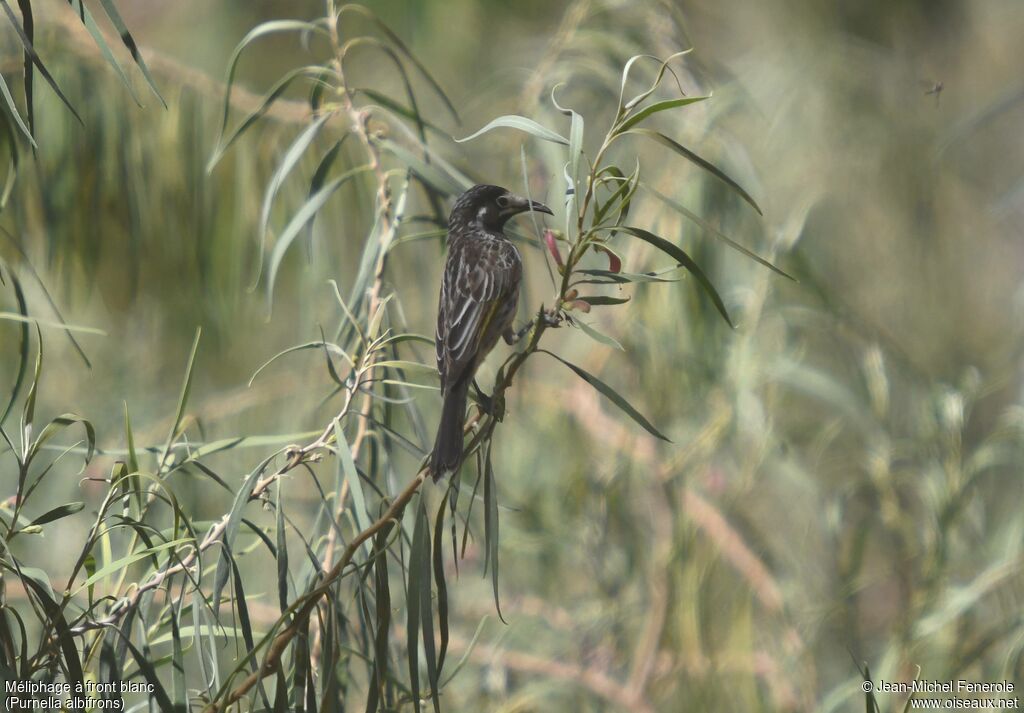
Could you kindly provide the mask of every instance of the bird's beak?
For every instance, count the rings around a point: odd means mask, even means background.
[[[510,200],[509,207],[506,211],[509,216],[531,211],[553,215],[553,211],[547,206],[540,202],[517,196],[510,196]]]

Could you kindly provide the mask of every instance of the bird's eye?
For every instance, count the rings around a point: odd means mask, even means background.
[[[506,196],[500,196],[496,199],[496,203],[499,208],[504,209],[510,206],[510,199]]]

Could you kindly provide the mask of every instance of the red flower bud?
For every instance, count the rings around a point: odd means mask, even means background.
[[[560,269],[564,266],[563,262],[556,244],[556,238],[554,232],[548,228],[544,233],[544,239],[549,251]]]
[[[620,273],[622,268],[622,263],[620,257],[608,247],[603,245],[595,245],[595,249],[599,251],[607,254],[609,261],[609,272],[616,273]]]

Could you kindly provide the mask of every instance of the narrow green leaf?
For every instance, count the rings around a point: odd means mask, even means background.
[[[366,709],[366,713],[375,713],[384,697],[389,665],[389,632],[391,620],[391,601],[387,555],[388,537],[390,526],[381,530],[374,539],[374,570],[376,616],[373,669]]]
[[[219,610],[221,595],[229,577],[232,565],[232,549],[238,528],[241,523],[241,514],[262,474],[269,463],[269,459],[264,461],[248,475],[242,486],[237,492],[228,516],[228,520],[221,538],[221,553],[215,575],[211,601],[215,613]]]
[[[91,422],[76,414],[66,413],[53,419],[40,431],[39,435],[31,445],[28,451],[28,460],[33,459],[44,445],[53,437],[65,428],[75,424],[81,424],[86,431],[86,446],[85,463],[90,462],[95,452],[96,435],[94,427]]]
[[[300,351],[314,349],[325,349],[332,353],[340,356],[346,360],[350,365],[354,365],[352,358],[337,345],[319,340],[320,341],[309,342],[287,348],[276,354],[261,365],[253,374],[247,385],[251,387],[258,375],[265,369],[278,359],[289,354]]]
[[[675,279],[661,277],[661,275],[677,270],[677,265],[664,270],[642,273],[614,272],[602,269],[580,269],[575,272],[599,278],[601,282],[620,283],[673,282],[679,281]],[[584,280],[575,280],[573,284],[581,284],[598,283],[597,280]]]
[[[261,24],[249,32],[239,43],[235,48],[228,62],[228,70],[225,82],[226,88],[220,134],[219,144],[221,144],[227,129],[231,103],[231,95],[238,63],[242,53],[251,43],[258,39],[272,34],[290,32],[317,32],[326,35],[326,30],[308,22],[293,20],[279,20]]]
[[[689,149],[659,132],[641,128],[633,128],[615,135],[619,136],[632,134],[646,137],[682,156],[710,173],[730,187],[744,200],[756,210],[759,215],[764,214],[756,202],[742,187],[726,174],[715,166]]]
[[[453,139],[457,144],[469,141],[498,128],[510,128],[525,132],[530,135],[543,140],[567,146],[570,144],[569,140],[557,133],[545,127],[533,120],[519,115],[504,115],[493,120],[476,132],[462,139]]]
[[[30,526],[36,526],[41,525],[55,521],[74,514],[81,511],[84,507],[84,502],[73,502],[59,506],[48,511],[31,521]]]
[[[605,334],[594,327],[586,323],[579,319],[573,319],[573,324],[580,328],[583,332],[596,341],[607,346],[617,349],[621,351],[625,351],[624,347],[616,340],[610,336]]]
[[[440,641],[436,670],[437,677],[432,681],[432,686],[435,693],[440,691],[440,683],[439,678],[442,672],[449,643],[449,626],[448,599],[444,563],[443,541],[444,525],[444,515],[449,503],[445,500],[441,501],[435,521],[432,555],[434,579],[437,589],[437,601]],[[456,517],[453,510],[452,518],[454,527]],[[453,532],[453,555],[455,555],[454,548],[454,529]]]
[[[612,388],[592,374],[546,350],[541,349],[537,351],[548,354],[571,369],[581,378],[592,386],[600,393],[611,401],[647,431],[656,437],[667,442],[672,442],[668,438],[655,428],[651,423]]]
[[[157,98],[166,110],[167,104],[161,95],[135,41],[118,12],[113,0],[100,0],[104,10],[131,56],[141,71],[146,81]]]
[[[434,635],[432,594],[431,581],[431,537],[429,521],[425,504],[421,498],[418,504],[418,519],[422,519],[423,534],[418,552],[414,547],[410,555],[420,561],[421,573],[419,590],[422,637],[427,673],[430,684],[431,699],[435,713],[440,713],[439,692],[437,687],[439,673]]]
[[[183,713],[188,710],[188,701],[186,689],[182,642],[179,623],[180,607],[176,610],[172,604],[169,614],[172,644],[171,671],[174,711]]]
[[[664,60],[648,55],[645,57],[657,60],[660,64],[655,80],[647,90],[629,100],[624,103],[622,101],[622,96],[620,93],[620,110],[629,110],[638,105],[655,91],[660,84],[666,71],[670,71],[669,66],[672,60],[676,58],[690,53],[693,49],[691,48],[674,53]],[[624,90],[627,75],[624,72],[622,86]],[[678,86],[678,78],[676,78],[679,91],[682,95],[684,93],[681,86]]]
[[[347,482],[352,498],[352,506],[357,526],[360,531],[366,531],[372,524],[368,512],[361,480],[349,445],[339,422],[336,418],[333,425],[338,457],[339,481]],[[367,554],[372,554],[372,543],[368,540],[362,543]]]
[[[620,298],[616,297],[600,295],[585,296],[587,295],[576,298],[579,300],[584,301],[593,306],[606,306],[623,304],[631,300],[629,297]]]
[[[364,165],[348,171],[333,179],[305,202],[296,213],[275,243],[271,254],[268,275],[267,297],[269,306],[272,299],[278,271],[285,253],[299,232],[316,214],[339,187],[349,180],[370,170],[372,166]]]
[[[257,122],[284,93],[295,80],[302,78],[310,78],[317,80],[324,69],[318,66],[305,66],[291,70],[278,80],[262,98],[257,108],[249,113],[225,140],[227,113],[227,104],[225,111],[225,123],[214,151],[206,167],[208,173],[212,172],[227,150],[250,128]],[[230,86],[227,94],[230,96]]]
[[[435,93],[439,96],[456,123],[460,123],[459,115],[454,105],[435,78],[429,72],[426,67],[411,51],[396,33],[365,5],[353,3],[345,5],[338,10],[338,17],[347,12],[353,12],[361,14],[370,19],[387,38],[416,68],[427,81]]]
[[[333,114],[329,112],[323,114],[314,121],[299,134],[288,148],[278,166],[267,185],[262,205],[258,233],[261,245],[268,227],[273,201],[285,179],[314,140],[326,122],[332,118]]]
[[[73,690],[84,690],[83,674],[76,641],[71,632],[65,617],[63,607],[58,604],[48,583],[44,586],[31,577],[22,577],[21,581],[26,585],[26,589],[32,589],[45,614],[47,623],[53,629],[63,655],[63,667],[66,671],[66,677]]]
[[[284,505],[281,488],[281,480],[279,479],[276,485],[276,546],[277,584],[280,609],[283,616],[289,607],[288,586],[288,577],[289,569],[286,530],[284,512]]]
[[[18,366],[10,395],[3,413],[0,417],[0,424],[4,423],[13,409],[16,402],[28,370],[30,351],[30,336],[29,321],[24,321],[21,328],[18,353]],[[15,298],[20,313],[27,318],[28,314],[27,304],[21,284],[17,277],[8,269],[7,271],[10,277],[15,294]]]
[[[373,102],[393,114],[422,124],[425,128],[446,139],[450,138],[449,133],[432,123],[425,120],[416,112],[380,92],[370,88],[355,88],[353,93],[363,94]]]
[[[175,418],[169,431],[159,462],[159,469],[163,468],[170,452],[185,413],[191,389],[194,365],[201,335],[201,326],[197,328],[186,366],[185,374],[177,406]]]
[[[18,146],[17,136],[12,125],[12,119],[7,113],[0,111],[0,121],[2,125],[8,148],[8,165],[7,176],[0,191],[0,212],[6,207],[17,179],[20,161],[20,154]]]
[[[79,123],[84,125],[80,116],[59,87],[35,50],[32,43],[12,9],[6,0],[0,0],[2,6],[11,24],[20,38],[24,51],[54,92],[61,100],[66,107]]]
[[[734,327],[723,302],[713,284],[696,262],[680,248],[667,240],[645,230],[629,226],[619,226],[621,231],[645,241],[661,250],[673,258],[697,279],[701,286],[711,299],[714,305],[730,327]]]
[[[490,569],[492,589],[496,611],[500,620],[507,625],[500,608],[498,580],[499,582],[499,515],[497,501],[497,492],[493,468],[491,460],[491,441],[488,440],[483,458],[484,468],[484,487],[485,547],[486,551],[485,570]]]
[[[567,188],[567,203],[572,208],[567,213],[567,228],[566,235],[572,235],[571,228],[577,217],[576,203],[579,192],[579,165],[582,154],[582,144],[584,133],[584,121],[582,116],[577,112],[571,109],[562,107],[557,101],[555,94],[560,84],[551,89],[551,100],[556,109],[565,115],[570,117],[569,154],[569,175],[571,179]]]
[[[38,148],[35,140],[29,128],[25,123],[18,110],[17,105],[9,87],[0,72],[0,94],[2,94],[11,116],[19,128],[34,148]]]
[[[71,4],[86,29],[92,38],[104,59],[119,77],[132,99],[137,105],[141,106],[141,102],[134,89],[128,77],[114,55],[91,13],[81,0],[71,0]]]
[[[618,132],[623,132],[635,126],[647,118],[656,113],[702,101],[710,98],[710,96],[698,96],[694,97],[685,97],[676,99],[657,102],[646,107],[635,114],[624,119],[613,131]]]
[[[383,139],[378,142],[381,148],[392,154],[400,161],[414,172],[417,177],[438,191],[444,194],[452,194],[461,193],[469,184],[448,170],[445,164],[438,161],[427,162],[403,146],[389,139]]]
[[[459,660],[440,687],[444,688],[462,669],[475,649],[488,618],[485,614],[481,619],[476,628],[473,636]]]
[[[102,330],[95,328],[39,319],[22,314],[6,312],[0,312],[0,319],[5,320],[33,324],[42,327],[54,328],[61,329],[67,332],[79,332],[93,334],[101,336],[107,336],[107,333]]]
[[[419,677],[419,662],[418,658],[420,633],[420,608],[422,600],[420,594],[422,583],[422,570],[427,563],[417,555],[423,548],[425,517],[420,517],[420,510],[418,507],[414,519],[414,526],[408,568],[407,591],[407,648],[410,679],[410,689],[415,711],[421,711]],[[427,587],[429,587],[429,570],[427,576]]]
[[[31,431],[33,422],[38,389],[43,364],[44,348],[40,329],[37,323],[36,328],[38,346],[33,378],[23,409],[22,421],[21,425],[23,438],[23,449],[27,453],[30,447],[31,439]]]
[[[344,141],[350,134],[346,131],[340,140],[336,141],[332,146],[323,156],[319,162],[310,181],[310,185],[307,195],[307,201],[311,198],[322,188],[333,165],[340,153]],[[307,222],[304,227],[311,257],[312,249],[313,231],[316,215],[315,213]],[[261,263],[260,270],[262,270],[262,254],[259,259]]]
[[[24,89],[30,130],[35,134],[35,120],[33,94],[33,64],[31,52],[26,45],[24,53]],[[30,0],[18,0],[18,5],[22,15],[22,26],[30,45],[34,40],[34,20]]]
[[[431,375],[436,374],[436,367],[426,364],[403,360],[383,360],[374,363],[374,367],[398,369],[418,374]]]
[[[234,599],[237,609],[242,636],[247,651],[255,651],[255,642],[244,588],[240,572],[236,564],[232,561],[232,570],[234,593]],[[265,533],[254,527],[250,527],[258,536],[266,537]],[[249,659],[251,670],[256,670],[256,661]],[[269,539],[264,542],[269,546]],[[276,555],[276,548],[272,553]]]
[[[83,589],[104,579],[141,560],[149,558],[159,552],[187,544],[196,544],[193,538],[181,538],[150,547],[148,547],[116,560],[101,568],[88,578],[74,591],[72,596],[79,594]]]
[[[116,632],[121,637],[121,641],[126,650],[130,652],[141,672],[151,688],[149,693],[153,698],[161,711],[177,711],[170,699],[151,661],[151,657],[140,651],[118,627],[112,625],[109,629]]]
[[[731,239],[708,222],[679,203],[651,187],[643,184],[643,187],[664,203],[694,222],[715,237],[724,242],[730,247],[780,275],[795,282],[800,282],[794,277],[760,256]]]

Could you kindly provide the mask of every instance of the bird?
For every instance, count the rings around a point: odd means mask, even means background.
[[[467,189],[455,202],[448,221],[448,251],[441,284],[435,338],[436,354],[443,404],[435,442],[430,458],[430,468],[435,483],[444,475],[457,473],[462,461],[465,414],[468,392],[479,366],[501,337],[511,345],[516,339],[512,324],[516,311],[522,275],[522,261],[518,250],[503,232],[506,222],[514,216],[528,212],[552,214],[552,210],[542,203],[516,195],[498,185],[480,184]]]

